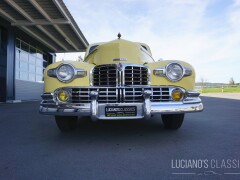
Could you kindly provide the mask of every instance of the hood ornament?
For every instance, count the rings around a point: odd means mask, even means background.
[[[118,39],[122,38],[121,37],[121,33],[119,32],[117,36],[118,36]]]

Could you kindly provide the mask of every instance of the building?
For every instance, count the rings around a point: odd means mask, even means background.
[[[40,96],[43,91],[43,73],[46,66],[54,62],[55,62],[55,53],[62,52],[81,52],[85,51],[88,45],[87,41],[62,0],[1,0],[0,3],[0,102],[3,102],[17,100],[25,100],[40,99]]]

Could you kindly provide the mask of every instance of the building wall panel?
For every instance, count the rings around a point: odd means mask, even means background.
[[[41,98],[41,94],[43,93],[43,89],[44,89],[43,83],[20,80],[17,80],[16,78],[15,83],[15,99],[18,100],[40,100]]]

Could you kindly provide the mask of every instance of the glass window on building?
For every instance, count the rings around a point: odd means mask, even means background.
[[[32,46],[29,44],[17,38],[16,40],[15,69],[15,75],[16,79],[29,81],[38,82],[43,82],[43,74],[44,70],[48,64],[48,61],[49,55],[37,48]]]
[[[19,72],[20,64],[20,53],[19,52],[20,50],[16,48],[15,63],[15,78],[18,79],[19,79],[20,75],[19,73],[21,72]]]

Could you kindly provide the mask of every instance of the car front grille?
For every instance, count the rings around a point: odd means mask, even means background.
[[[153,102],[165,102],[172,101],[172,99],[170,95],[170,91],[169,88],[166,88],[159,87],[155,88],[125,88],[124,91],[124,102],[130,102],[128,103],[135,102],[143,102],[144,100],[142,93],[145,90],[150,90],[152,91],[152,95],[150,97],[150,101]]]
[[[118,64],[107,64],[103,65],[95,66],[92,72],[92,85],[95,86],[119,86],[144,85],[148,85],[150,80],[149,81],[149,76],[148,67],[139,65],[122,65],[124,66],[120,68],[116,68],[120,65]]]
[[[115,88],[80,88],[73,88],[72,91],[72,97],[71,102],[74,103],[90,103],[91,101],[90,95],[90,91],[98,91],[99,95],[98,98],[98,102],[101,103],[117,103],[118,101],[118,90]]]
[[[152,95],[150,97],[150,101],[153,102],[167,102],[172,101],[172,99],[170,93],[170,88],[166,87],[155,87],[145,88],[133,87],[117,88],[113,88],[110,87],[106,88],[75,88],[71,89],[72,94],[71,103],[89,103],[91,102],[90,93],[92,91],[98,91],[99,94],[98,99],[98,103],[131,103],[144,102],[143,91],[146,90],[150,90],[152,91]]]
[[[126,66],[124,72],[124,81],[125,79],[124,84],[127,85],[148,85],[148,68],[140,66]]]
[[[165,102],[172,101],[172,99],[170,93],[170,89],[166,87],[160,88],[162,87],[153,87],[152,89],[151,87],[152,93],[152,95],[150,97],[150,101],[153,102]]]
[[[93,71],[93,86],[116,86],[117,84],[117,72],[116,65],[100,65],[95,67]]]

